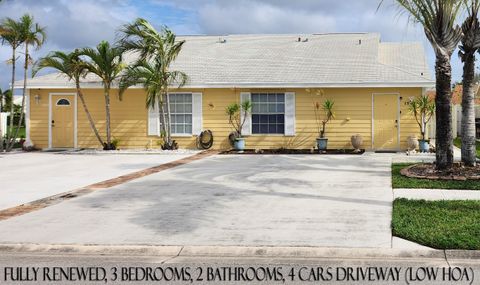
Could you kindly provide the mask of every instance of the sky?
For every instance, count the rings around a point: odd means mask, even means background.
[[[199,34],[212,35],[272,33],[327,33],[350,32],[371,32],[380,33],[383,41],[407,42],[416,41],[424,44],[432,74],[435,59],[433,51],[425,36],[421,27],[409,20],[408,15],[399,10],[392,0],[384,0],[382,6],[378,9],[380,0],[3,0],[0,4],[0,19],[7,17],[17,19],[26,12],[33,15],[36,21],[47,29],[47,42],[38,50],[34,51],[33,58],[35,60],[54,50],[70,51],[76,48],[96,45],[102,40],[114,41],[118,27],[139,17],[145,18],[158,27],[166,25],[179,35],[195,35]],[[11,49],[7,46],[0,46],[0,88],[6,89],[11,78],[11,66],[6,63],[11,56]],[[452,58],[453,77],[455,81],[461,80],[462,66],[456,51]],[[21,59],[18,65],[17,79],[23,77]]]

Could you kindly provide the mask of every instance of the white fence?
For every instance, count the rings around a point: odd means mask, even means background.
[[[453,105],[452,108],[452,134],[455,139],[458,135],[460,131],[459,123],[458,123],[461,118],[461,107],[457,105]],[[427,126],[427,130],[428,138],[431,139],[435,139],[436,137],[436,121],[435,114]],[[458,108],[460,108],[460,113],[458,113]]]
[[[0,113],[0,129],[2,134],[5,135],[5,134],[7,130],[7,119],[9,115],[9,113],[5,113],[7,112],[3,113]]]
[[[461,136],[461,132],[462,114],[462,109],[461,105],[457,105],[455,106],[456,110],[457,118],[456,122],[457,130],[456,134],[459,136]],[[476,104],[475,109],[475,118],[480,118],[480,106]]]

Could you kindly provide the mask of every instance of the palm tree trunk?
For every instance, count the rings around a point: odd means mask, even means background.
[[[167,138],[169,146],[169,147],[173,147],[173,144],[171,134],[171,121],[170,106],[170,102],[168,93],[168,89],[167,88],[166,95],[166,109],[167,115],[166,113],[167,121],[166,127],[167,129]]]
[[[164,142],[164,146],[168,148],[168,142],[167,127],[168,121],[167,123],[166,112],[165,104],[167,95],[166,94],[162,92],[161,102],[161,109],[160,107],[162,122],[162,134]]]
[[[461,139],[462,143],[461,148],[461,158],[463,163],[467,166],[475,166],[476,162],[476,145],[475,122],[474,95],[475,58],[475,55],[471,53],[466,53],[464,56],[463,84],[462,105],[462,118],[461,133],[462,135]]]
[[[104,143],[99,134],[98,130],[95,125],[95,123],[89,111],[84,98],[83,94],[81,90],[79,81],[77,79],[76,81],[76,88],[78,97],[79,97],[85,112],[88,120],[90,124],[90,126],[96,137],[102,147],[104,146]]]
[[[11,96],[10,117],[10,126],[9,130],[6,131],[6,151],[9,151],[10,145],[11,134],[13,129],[14,107],[14,103],[13,105],[14,99],[14,92],[13,94],[15,78],[16,66],[16,50],[15,46],[12,50],[12,73],[11,86],[10,88],[11,92]]]
[[[11,151],[14,145],[24,118],[25,104],[26,99],[27,81],[28,69],[29,55],[28,44],[25,44],[25,54],[24,75],[23,90],[22,99],[22,103],[20,113],[20,117],[13,135],[11,144],[9,145],[9,149],[7,149],[7,151]],[[12,97],[12,105],[13,103],[13,95]]]
[[[442,54],[436,56],[436,96],[435,100],[436,106],[436,165],[437,169],[442,170],[451,168],[453,165],[453,143],[451,119],[452,118],[451,109],[451,70],[450,57]]]
[[[106,128],[107,142],[106,149],[109,150],[111,149],[111,138],[110,119],[110,100],[109,93],[110,87],[106,85],[104,88],[105,105],[106,111]]]

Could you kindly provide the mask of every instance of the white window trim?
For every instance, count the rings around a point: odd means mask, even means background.
[[[191,137],[194,135],[193,132],[193,108],[194,110],[193,103],[193,93],[195,92],[182,92],[178,91],[180,92],[168,92],[168,96],[170,96],[172,94],[190,94],[192,97],[192,110],[191,114],[192,118],[192,132],[190,133],[172,133],[171,136],[174,137]],[[172,113],[169,114],[172,115]],[[159,126],[160,128],[160,123]]]
[[[74,144],[74,148],[78,148],[77,137],[77,118],[78,120],[77,114],[78,116],[77,107],[77,94],[75,93],[49,93],[49,103],[48,124],[48,148],[51,149],[52,147],[52,128],[51,124],[52,118],[52,95],[67,96],[74,96]]]
[[[260,92],[252,92],[251,91],[250,96],[252,96],[252,94],[278,94],[280,93],[284,95],[284,113],[283,111],[284,119],[284,133],[253,133],[253,114],[254,116],[253,109],[250,113],[252,129],[250,136],[259,137],[271,136],[282,137],[290,137],[293,135],[286,135],[285,133],[285,129],[286,121],[285,123],[286,117],[286,93],[288,92],[278,91],[279,92],[272,91],[268,92],[264,92],[258,91]],[[253,102],[251,99],[252,105],[253,107]],[[263,115],[267,115],[269,114],[265,114]]]

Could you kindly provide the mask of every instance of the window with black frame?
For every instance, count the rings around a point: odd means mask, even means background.
[[[285,93],[251,93],[252,111],[252,134],[284,134],[285,126]]]

